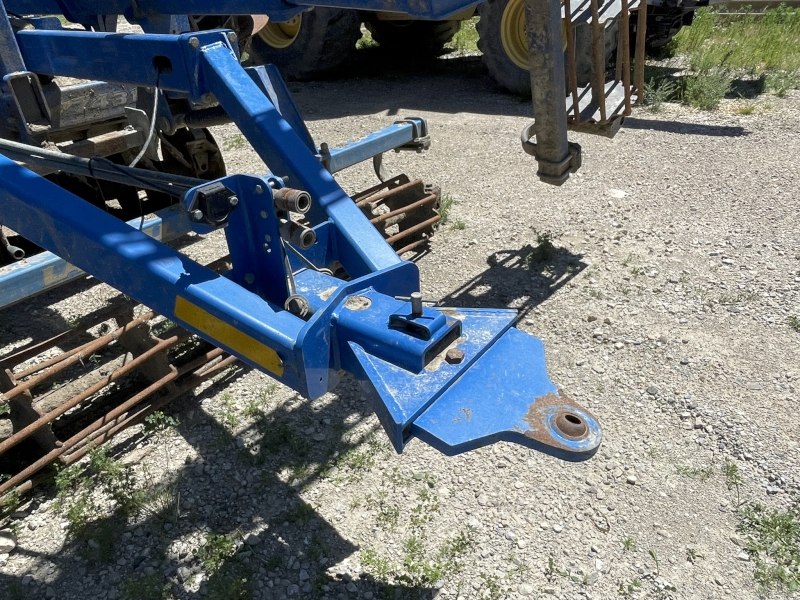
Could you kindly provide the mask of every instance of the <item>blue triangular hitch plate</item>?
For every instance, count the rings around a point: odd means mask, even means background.
[[[461,320],[462,334],[418,373],[413,373],[370,354],[353,341],[349,344],[363,371],[362,385],[373,401],[377,414],[398,452],[415,436],[448,455],[453,455],[502,440],[521,444],[565,460],[578,461],[591,457],[599,447],[602,436],[599,424],[591,413],[568,399],[548,378],[542,341],[512,327],[516,317],[516,310],[460,309],[442,309],[445,315]],[[454,348],[464,353],[456,352],[457,364],[447,360],[447,351]]]

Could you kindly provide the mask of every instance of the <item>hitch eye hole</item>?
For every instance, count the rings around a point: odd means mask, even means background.
[[[153,58],[153,66],[158,70],[160,74],[167,74],[172,73],[173,68],[171,62],[169,58],[165,56],[158,55]]]
[[[556,415],[554,423],[556,429],[565,436],[570,438],[577,439],[585,437],[588,432],[588,427],[585,421],[576,414],[568,412],[561,412]]]

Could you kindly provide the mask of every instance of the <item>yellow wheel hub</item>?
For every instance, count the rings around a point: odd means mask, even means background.
[[[529,70],[529,63],[527,39],[525,27],[525,0],[509,0],[503,13],[501,21],[501,42],[506,54],[515,65],[524,70]],[[562,37],[566,49],[566,26],[562,20]]]
[[[297,39],[302,23],[302,15],[298,15],[289,21],[285,22],[276,22],[270,21],[259,31],[258,35],[265,43],[274,48],[282,49],[290,46]]]

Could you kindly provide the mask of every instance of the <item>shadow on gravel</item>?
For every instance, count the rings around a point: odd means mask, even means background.
[[[726,126],[710,125],[646,119],[635,117],[626,117],[623,128],[660,131],[679,134],[734,137],[750,135],[745,128],[737,126]]]
[[[528,313],[584,270],[587,265],[582,260],[582,255],[571,253],[567,249],[555,247],[547,240],[536,245],[527,244],[519,249],[502,250],[494,253],[487,258],[488,269],[439,300],[443,306],[492,308],[502,306],[509,306],[518,310],[520,318],[524,318]]]
[[[356,60],[344,71],[339,72],[334,79],[323,79],[307,82],[290,82],[288,86],[304,118],[311,121],[357,115],[371,115],[382,112],[390,116],[414,115],[415,111],[454,114],[464,112],[483,114],[528,117],[533,113],[530,99],[516,96],[502,90],[490,77],[479,56],[444,57],[409,61],[387,55],[378,49],[358,51]]]
[[[147,507],[133,523],[120,514],[91,521],[81,534],[69,536],[67,543],[55,553],[40,552],[23,542],[14,552],[31,556],[26,581],[0,573],[0,598],[11,600],[50,598],[156,600],[173,598],[213,600],[311,598],[339,598],[414,599],[431,598],[433,587],[422,585],[389,586],[343,566],[327,571],[359,550],[298,494],[318,478],[329,478],[344,483],[359,479],[381,453],[390,451],[377,427],[363,423],[372,413],[355,379],[344,377],[332,402],[310,401],[291,392],[288,397],[264,377],[265,388],[250,391],[259,404],[249,404],[245,412],[254,420],[250,426],[239,428],[240,413],[228,409],[234,392],[246,388],[229,385],[251,370],[238,366],[223,379],[197,395],[172,404],[169,412],[181,421],[176,430],[197,453],[177,467],[171,453],[169,431],[148,437],[138,434],[113,446],[107,454],[123,464],[132,464],[147,482]],[[57,495],[52,487],[36,493],[31,508]],[[67,522],[66,515],[50,509],[41,518]],[[329,499],[325,500],[340,514],[352,509]],[[215,405],[224,407],[218,422],[207,410]]]

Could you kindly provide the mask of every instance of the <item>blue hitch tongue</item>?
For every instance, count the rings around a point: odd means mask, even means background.
[[[548,378],[542,341],[513,327],[517,311],[486,309],[425,309],[425,318],[444,316],[449,324],[461,322],[460,336],[451,336],[436,347],[437,353],[418,371],[409,370],[376,355],[349,336],[348,344],[360,366],[362,387],[371,398],[376,411],[396,450],[400,452],[412,437],[418,437],[446,455],[454,455],[502,440],[517,443],[568,461],[578,461],[590,458],[598,449],[602,436],[599,424],[591,413],[568,399]]]

